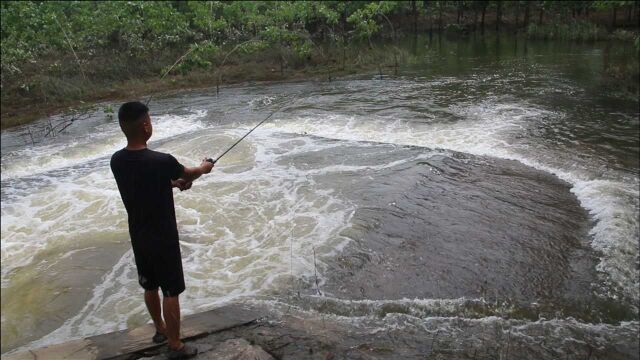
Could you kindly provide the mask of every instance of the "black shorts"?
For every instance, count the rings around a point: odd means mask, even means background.
[[[174,245],[161,248],[157,247],[149,249],[138,246],[133,246],[134,253],[138,275],[139,284],[146,290],[155,290],[160,287],[164,297],[170,297],[177,296],[185,290],[185,285],[180,250],[178,240]]]

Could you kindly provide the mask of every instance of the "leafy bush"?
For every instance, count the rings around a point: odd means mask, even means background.
[[[445,33],[449,35],[459,35],[464,33],[468,30],[466,26],[461,24],[447,24],[445,28]]]
[[[603,29],[592,23],[584,21],[574,21],[576,22],[562,23],[555,22],[541,25],[532,22],[527,29],[527,35],[529,38],[550,40],[552,39],[569,40],[590,41],[608,39],[608,33]]]

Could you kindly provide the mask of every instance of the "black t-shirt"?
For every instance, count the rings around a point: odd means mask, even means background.
[[[111,168],[128,215],[129,230],[134,252],[137,256],[144,252],[146,256],[151,256],[159,249],[175,248],[178,244],[178,237],[171,181],[178,179],[183,172],[184,168],[173,156],[147,149],[137,150],[122,149],[113,154],[111,161]]]

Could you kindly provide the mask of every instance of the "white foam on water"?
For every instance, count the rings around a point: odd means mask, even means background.
[[[185,298],[193,311],[203,310],[230,300],[262,293],[268,289],[275,289],[277,283],[288,280],[292,260],[294,276],[309,273],[313,270],[312,248],[321,248],[320,255],[326,255],[343,245],[346,240],[337,234],[348,224],[353,210],[351,206],[333,194],[332,190],[319,187],[312,178],[312,170],[301,170],[282,160],[291,156],[338,146],[306,137],[286,138],[270,132],[255,132],[250,140],[234,149],[234,153],[220,162],[221,169],[213,175],[204,177],[197,185],[201,191],[180,193],[176,206],[177,216],[182,224],[181,231],[185,249],[183,253],[186,281],[192,289]],[[198,151],[216,143],[209,132],[190,139],[190,151]],[[231,130],[229,139],[236,139],[243,131]],[[227,172],[224,166],[239,169]],[[290,258],[291,246],[294,256]]]
[[[328,329],[336,329],[336,324],[346,324],[348,333],[354,330],[362,332],[371,336],[381,335],[387,338],[397,331],[396,335],[412,341],[433,341],[437,338],[447,343],[450,350],[452,344],[458,344],[454,348],[482,348],[486,346],[485,342],[493,342],[494,346],[508,342],[507,338],[526,344],[535,356],[522,356],[528,358],[537,358],[542,353],[549,357],[546,349],[553,348],[556,352],[570,354],[575,349],[570,343],[575,342],[581,344],[589,352],[585,342],[603,352],[610,353],[607,348],[615,341],[622,346],[621,352],[630,350],[624,348],[625,344],[632,350],[637,337],[640,322],[634,321],[622,322],[616,325],[601,323],[587,323],[571,318],[542,318],[531,320],[510,316],[512,312],[518,310],[497,304],[487,303],[482,299],[409,299],[387,300],[350,300],[322,297],[307,297],[297,305],[276,300],[252,300],[246,302],[259,308],[264,306],[268,308],[272,318],[277,318],[280,324],[288,322],[290,317],[306,319],[311,327],[315,321],[321,324],[317,330],[321,337],[326,321]]]
[[[84,238],[89,239],[94,238],[96,234],[107,232],[117,232],[126,233],[126,217],[121,207],[117,189],[107,169],[103,169],[81,176],[71,176],[71,178],[53,181],[51,185],[35,188],[17,200],[4,200],[1,206],[2,224],[0,232],[2,239],[1,250],[2,272],[2,287],[6,287],[8,279],[7,275],[15,269],[29,264],[44,249],[57,247],[68,250],[82,245],[82,243],[72,243]]]
[[[250,100],[248,104],[250,108],[254,108],[263,106],[267,106],[272,104],[276,98],[275,96],[270,96],[264,95],[266,96],[262,96],[256,97]]]
[[[195,182],[191,190],[174,194],[187,290],[181,297],[181,306],[184,314],[199,312],[230,301],[278,291],[279,285],[291,281],[292,277],[303,277],[313,273],[314,267],[313,250],[317,252],[318,267],[323,265],[322,259],[340,250],[349,241],[338,234],[349,224],[353,208],[330,189],[319,187],[312,178],[314,169],[300,170],[285,161],[290,156],[340,146],[304,136],[293,137],[263,130],[237,147],[235,151],[218,164],[219,169]],[[148,318],[142,299],[131,252],[127,252],[93,291],[90,299],[84,307],[59,328],[42,338],[23,347],[25,349],[121,329],[146,323]],[[194,165],[197,155],[209,152],[215,148],[225,148],[220,143],[230,143],[242,134],[242,130],[210,129],[198,131],[190,136],[165,142],[159,150],[172,153],[187,166]],[[97,185],[109,190],[101,195],[113,202],[111,210],[115,217],[127,219],[116,188],[110,175],[101,173],[107,169],[91,173],[105,180]],[[126,230],[126,221],[120,221],[118,231]],[[95,225],[104,229],[91,231],[111,231],[102,224]],[[33,209],[32,203],[26,202],[24,210]],[[67,186],[81,188],[88,184],[83,183]],[[56,188],[56,194],[66,194]],[[75,201],[70,195],[67,201]],[[48,246],[45,240],[41,247]]]
[[[544,117],[558,117],[563,115],[521,103],[499,103],[494,100],[488,100],[482,104],[470,106],[453,106],[448,110],[463,119],[453,123],[429,123],[409,122],[385,118],[358,118],[353,116],[331,115],[325,118],[309,117],[298,117],[290,119],[277,119],[264,126],[276,130],[350,141],[367,141],[445,149],[479,155],[490,156],[519,161],[527,165],[553,174],[572,185],[571,191],[575,194],[580,203],[592,216],[595,224],[591,231],[591,246],[602,254],[597,268],[606,282],[634,304],[640,299],[638,263],[639,253],[638,245],[639,227],[638,215],[639,203],[638,178],[633,178],[611,171],[603,178],[600,164],[591,164],[570,154],[549,150],[532,149],[525,143],[518,143],[516,135],[525,134],[529,125]]]
[[[503,104],[490,102],[476,106],[449,109],[466,120],[450,123],[424,124],[399,120],[333,115],[323,119],[315,117],[275,120],[256,131],[218,164],[214,174],[199,179],[192,190],[175,194],[176,211],[180,233],[187,290],[181,299],[185,314],[201,311],[223,303],[273,291],[293,277],[306,276],[314,271],[313,249],[318,252],[320,265],[323,256],[335,255],[348,241],[337,234],[349,224],[354,207],[314,182],[313,176],[363,168],[396,166],[413,158],[375,166],[353,166],[339,165],[303,170],[286,162],[288,157],[342,145],[335,142],[320,141],[307,135],[358,142],[367,141],[438,148],[516,160],[554,174],[573,185],[572,190],[597,223],[592,230],[592,246],[603,254],[598,269],[629,298],[638,300],[637,245],[638,224],[637,220],[638,196],[637,185],[611,177],[606,179],[596,177],[585,167],[559,166],[551,160],[555,154],[543,156],[512,141],[512,135],[526,131],[528,122],[542,116],[561,116],[526,104]],[[2,202],[2,286],[12,270],[30,263],[38,252],[63,241],[69,233],[90,234],[97,231],[113,231],[126,238],[126,215],[110,171],[102,168],[80,178],[52,179],[52,184],[14,201]],[[23,348],[29,348],[120,329],[148,321],[136,275],[132,254],[128,251],[102,279],[83,308],[56,330]],[[86,162],[110,155],[124,140],[116,127],[95,132],[95,136],[58,144],[43,145],[2,155],[2,180],[37,174]],[[191,165],[214,149],[222,149],[243,134],[241,130],[207,129],[198,121],[206,112],[196,112],[186,117],[160,116],[154,119],[154,140],[167,139],[158,150],[170,152],[186,165]],[[432,300],[424,300],[423,308],[433,307]],[[192,136],[171,140],[174,136],[187,133]],[[283,132],[301,135],[283,137]]]
[[[604,323],[583,322],[572,318],[546,318],[540,315],[536,322],[521,318],[516,314],[523,309],[507,303],[488,301],[482,298],[434,298],[430,299],[410,298],[378,300],[362,299],[344,299],[325,296],[306,295],[302,297],[297,304],[292,304],[278,300],[248,299],[245,303],[256,306],[265,306],[274,312],[283,315],[290,312],[291,306],[303,312],[310,314],[333,318],[348,322],[357,322],[366,318],[375,318],[380,319],[389,316],[403,316],[421,319],[460,319],[481,321],[488,321],[499,320],[508,322],[510,318],[517,322],[526,325],[549,321],[566,322],[577,324],[586,329],[623,328],[638,328],[640,321],[623,321],[615,325]]]
[[[146,310],[140,291],[133,292],[139,287],[136,281],[137,277],[134,262],[133,252],[129,250],[114,266],[111,271],[104,276],[100,284],[94,288],[92,297],[76,315],[65,321],[62,326],[45,336],[39,339],[14,350],[16,352],[63,342],[73,339],[98,334],[106,329],[113,331],[125,329],[129,317]],[[120,294],[125,295],[124,297],[118,296]]]
[[[301,323],[316,337],[331,341],[362,343],[362,339],[367,339],[367,343],[391,350],[413,349],[412,354],[445,353],[450,357],[472,357],[508,358],[562,358],[576,356],[587,358],[592,353],[600,355],[620,354],[632,358],[637,355],[638,321],[622,322],[616,325],[599,323],[587,323],[571,318],[542,318],[531,320],[510,316],[511,309],[485,303],[482,299],[411,299],[389,300],[349,300],[321,297],[307,297],[295,305],[279,301],[254,300],[248,302],[259,309],[266,307],[273,326],[298,329]]]
[[[2,154],[1,173],[1,180],[4,181],[23,176],[30,176],[45,173],[49,171],[84,163],[111,155],[114,150],[126,146],[126,141],[116,121],[97,126],[86,137],[65,138],[61,137],[53,139],[51,143],[29,146]],[[195,131],[205,126],[199,120],[208,114],[206,110],[197,110],[187,115],[168,115],[154,116],[152,120],[153,132],[152,143],[178,135]]]

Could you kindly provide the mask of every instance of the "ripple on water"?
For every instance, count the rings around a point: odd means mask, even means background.
[[[281,100],[291,104],[226,156],[214,175],[203,178],[191,191],[175,195],[189,290],[184,297],[185,313],[200,311],[233,299],[279,294],[292,286],[313,291],[314,251],[318,253],[319,286],[331,293],[330,277],[342,255],[344,267],[365,268],[372,263],[390,269],[413,269],[407,260],[390,261],[372,249],[360,249],[349,257],[349,245],[378,233],[380,244],[409,253],[417,262],[424,245],[410,239],[437,227],[461,234],[477,231],[495,253],[516,261],[490,265],[491,253],[483,260],[469,241],[465,251],[444,241],[429,243],[428,256],[433,262],[416,269],[423,275],[429,265],[444,271],[423,288],[436,293],[419,295],[434,298],[454,296],[471,288],[482,296],[482,282],[476,288],[473,268],[460,266],[478,259],[496,270],[484,275],[505,294],[514,289],[564,304],[563,291],[545,294],[538,290],[552,287],[578,273],[580,294],[591,269],[560,272],[574,260],[562,256],[567,244],[588,254],[597,251],[598,282],[612,307],[620,305],[615,296],[638,302],[638,180],[633,171],[621,176],[620,169],[634,162],[616,164],[617,152],[623,145],[637,153],[626,136],[623,119],[615,124],[622,127],[604,137],[589,137],[588,132],[599,127],[586,120],[575,125],[569,109],[582,106],[598,110],[571,81],[561,81],[557,88],[539,92],[560,75],[544,80],[545,66],[528,78],[517,74],[511,82],[499,71],[468,78],[452,77],[376,81],[359,80],[320,84],[311,83],[229,88],[227,96],[214,97],[206,93],[158,101],[156,109],[168,109],[179,103],[179,113],[154,117],[156,125],[153,148],[173,153],[187,165],[232,143],[251,123]],[[2,152],[2,242],[3,334],[10,322],[49,323],[55,330],[33,344],[41,345],[146,322],[126,233],[126,217],[108,169],[108,155],[124,142],[114,122],[84,136],[81,124],[72,137],[59,137],[48,143]],[[55,274],[42,271],[51,265],[60,274],[80,264],[78,249],[102,248],[115,243],[108,266],[61,295],[80,298],[64,318],[11,318],[4,306],[23,300],[21,293],[4,291],[17,284],[13,276],[20,271],[23,284],[50,283]],[[615,339],[625,342],[628,326],[591,325],[564,318],[538,325],[520,314],[509,325],[513,332],[522,327],[522,339],[551,337],[558,342],[575,328],[585,332],[590,343],[603,335],[605,346]],[[430,334],[455,322],[505,324],[501,310],[491,310],[481,319],[451,316],[454,321],[427,314],[418,316],[412,305],[392,302],[382,306],[384,324],[365,321],[362,326],[375,334],[375,329],[400,328],[397,318]],[[592,222],[582,238],[579,231],[564,237],[567,229],[579,229],[584,219],[563,181],[567,181],[580,204],[589,211]],[[524,273],[525,255],[538,259],[547,266],[547,271]],[[453,328],[449,334],[464,333],[460,339],[478,340],[494,330],[484,328],[475,332]],[[517,248],[494,246],[508,240],[507,226],[518,228]],[[546,105],[557,93],[570,94],[576,103]],[[47,334],[42,331],[29,334],[17,334],[11,347]],[[457,221],[463,210],[481,224],[475,228]],[[613,146],[614,152],[605,147],[582,151],[587,144],[601,141]],[[457,309],[470,314],[479,306],[473,299]],[[525,243],[528,237],[545,244],[544,252]],[[530,309],[534,304],[519,300],[517,309]],[[545,208],[554,209],[542,228]],[[547,173],[542,173],[504,159],[515,160]],[[545,327],[545,337],[527,331]],[[360,294],[375,294],[376,289],[364,287]],[[454,266],[462,281],[451,281]],[[35,291],[29,293],[34,299],[46,296]],[[545,243],[540,235],[546,231],[551,236]],[[531,195],[536,186],[546,190]],[[522,220],[533,215],[537,222]],[[615,139],[624,145],[606,143]],[[409,234],[392,234],[402,229]]]

